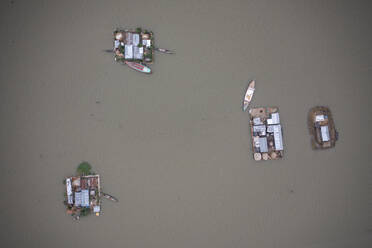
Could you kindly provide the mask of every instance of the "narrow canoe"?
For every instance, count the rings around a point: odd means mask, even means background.
[[[167,54],[174,54],[174,51],[166,49],[160,48],[155,48],[156,51]]]
[[[103,197],[104,197],[109,200],[116,202],[118,202],[118,199],[113,196],[109,195],[110,194],[104,193],[102,192]]]

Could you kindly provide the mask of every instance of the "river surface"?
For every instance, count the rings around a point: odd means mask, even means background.
[[[372,242],[372,171],[371,166],[372,80],[372,4],[367,1],[208,1],[201,0],[123,1],[39,1],[13,0],[0,3],[0,114],[1,118],[0,237],[2,247],[133,247],[144,248],[309,247],[313,248],[368,247]],[[284,159],[259,163],[253,161],[248,114],[241,111],[244,92],[250,79],[256,79],[256,90],[251,106],[278,106],[281,114],[285,150]],[[88,161],[101,176],[103,191],[119,198],[119,203],[103,201],[101,217],[90,216],[77,222],[67,215],[63,203],[63,178],[72,175],[80,161]],[[138,26],[153,30],[157,46],[176,50],[176,55],[155,54],[152,75],[144,75],[114,62],[112,55],[103,51],[112,48],[112,32],[116,27],[133,28]],[[307,126],[307,110],[316,105],[330,106],[340,138],[333,150],[312,151]]]

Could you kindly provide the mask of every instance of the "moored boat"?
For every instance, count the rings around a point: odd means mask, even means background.
[[[167,54],[174,54],[175,52],[171,50],[160,48],[154,48],[156,51]]]
[[[331,112],[328,107],[321,106],[317,106],[310,109],[308,119],[309,130],[311,135],[311,141],[313,149],[325,149],[334,147],[336,142],[338,138],[338,134],[335,127]]]
[[[247,111],[246,110],[248,107],[252,99],[255,89],[255,81],[253,80],[249,83],[248,88],[244,97],[243,104],[243,111]]]
[[[151,69],[148,67],[142,64],[134,62],[129,61],[125,61],[125,65],[126,64],[131,68],[138,71],[149,74],[150,72],[151,74]]]
[[[106,193],[104,193],[102,192],[103,197],[104,197],[109,200],[116,202],[118,202],[118,199],[113,196]]]

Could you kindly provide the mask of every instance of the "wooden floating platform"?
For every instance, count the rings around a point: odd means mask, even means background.
[[[310,109],[308,116],[308,126],[311,137],[311,143],[313,149],[325,149],[334,147],[338,138],[338,134],[336,130],[335,126],[331,112],[328,107],[321,106],[317,106]]]
[[[280,122],[279,111],[278,107],[263,107],[259,108],[253,108],[249,110],[250,116],[250,124],[252,140],[252,147],[254,160],[258,161],[265,160],[276,160],[282,158],[284,154],[282,131],[282,127]]]

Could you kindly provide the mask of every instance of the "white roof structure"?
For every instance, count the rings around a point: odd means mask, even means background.
[[[66,188],[68,197],[70,195],[72,195],[72,189],[71,182],[71,178],[67,178],[66,181]]]
[[[82,201],[81,192],[75,192],[75,206],[81,206]]]
[[[270,119],[267,119],[267,124],[270,125],[275,124],[279,124],[280,122],[280,120],[279,113],[273,113],[272,112],[271,117]]]
[[[72,195],[68,195],[67,200],[68,204],[73,204],[73,196]]]
[[[147,47],[150,47],[151,45],[151,40],[147,39],[143,39],[142,42],[143,45]]]
[[[118,41],[119,40],[123,37],[122,33],[118,32],[115,37]]]
[[[85,207],[89,207],[90,206],[89,201],[89,190],[84,189],[86,190],[81,190],[81,206]]]
[[[264,125],[254,125],[253,128],[253,132],[257,132],[258,133],[262,136],[265,136],[266,134],[266,126]]]
[[[321,137],[323,142],[326,142],[330,140],[330,138],[328,126],[321,126]]]
[[[133,34],[129,32],[127,32],[126,35],[126,43],[128,44],[132,44],[133,40]]]
[[[120,41],[116,40],[114,42],[114,47],[117,48],[119,47],[120,43]]]
[[[133,34],[133,43],[135,46],[139,46],[138,45],[140,41],[140,37],[139,34]]]
[[[316,123],[317,122],[324,121],[325,119],[324,115],[316,115],[315,118]]]
[[[263,152],[268,152],[267,138],[265,137],[260,137],[259,140],[260,150],[261,154]]]
[[[259,138],[258,136],[254,136],[253,138],[254,146],[258,148],[260,147]]]
[[[72,191],[71,178],[67,178],[66,181],[66,186],[67,196],[67,200],[68,204],[73,204],[73,198]]]
[[[133,45],[125,45],[125,59],[133,59]]]
[[[274,127],[273,125],[274,133],[274,137],[275,149],[278,151],[282,151],[283,149],[283,143],[282,136],[281,125],[275,125]]]
[[[261,117],[257,117],[253,118],[253,121],[254,125],[262,125],[263,124],[260,118]]]
[[[100,211],[100,207],[101,206],[98,205],[94,206],[93,210],[95,213],[99,213]]]
[[[134,46],[133,48],[134,52],[134,58],[137,59],[142,59],[143,57],[143,47]]]

